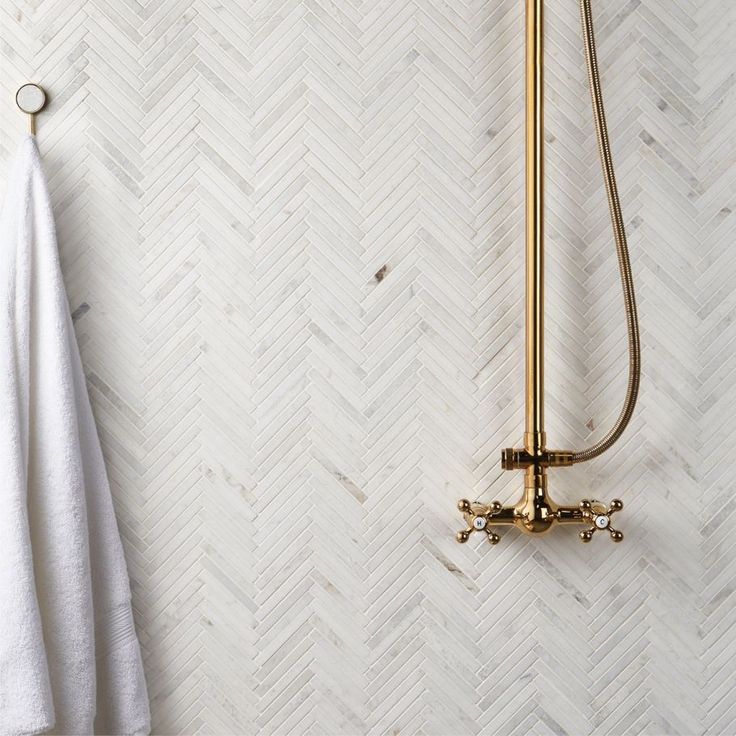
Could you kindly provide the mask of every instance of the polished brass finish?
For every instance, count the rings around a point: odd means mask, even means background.
[[[584,542],[589,542],[596,531],[608,530],[611,538],[615,542],[619,542],[623,540],[623,533],[613,528],[610,523],[610,518],[612,514],[623,509],[623,502],[619,499],[613,499],[607,509],[601,502],[584,499],[580,502],[579,507],[583,515],[583,518],[591,522],[592,526],[588,529],[580,532],[580,539]]]
[[[544,192],[544,81],[543,10],[544,0],[527,0],[526,9],[526,398],[525,450],[533,456],[541,452],[545,446],[544,421]]]
[[[505,448],[502,452],[502,458],[501,465],[504,470],[526,469],[530,466],[535,464],[541,467],[565,467],[573,465],[573,453],[570,451],[541,449],[538,455],[533,455],[524,449]]]
[[[629,423],[637,401],[641,375],[641,353],[637,311],[633,278],[627,241],[615,175],[605,115],[597,58],[595,38],[590,0],[580,0],[581,18],[585,53],[597,140],[609,206],[623,291],[628,339],[629,363],[627,391],[623,407],[615,424],[603,438],[591,447],[574,453],[573,462],[578,463],[592,459],[602,454],[620,438]]]
[[[474,531],[483,532],[493,545],[501,539],[493,528],[497,526],[515,526],[527,534],[544,534],[556,524],[585,524],[589,527],[579,533],[581,541],[589,542],[596,531],[607,529],[612,540],[618,543],[624,535],[610,525],[610,516],[623,508],[623,502],[615,498],[608,507],[598,501],[583,500],[576,506],[560,506],[549,497],[547,486],[547,468],[565,467],[597,457],[606,450],[620,437],[631,418],[638,394],[641,362],[638,323],[632,273],[605,118],[597,61],[590,0],[580,0],[583,36],[596,133],[611,216],[624,296],[629,348],[629,379],[624,407],[614,427],[596,444],[582,451],[547,449],[544,425],[544,76],[543,20],[544,0],[526,0],[526,382],[526,410],[523,448],[508,448],[502,451],[502,469],[507,470],[525,470],[524,495],[514,506],[505,506],[497,501],[487,506],[464,499],[457,504],[467,526],[456,534],[458,542],[466,542]]]
[[[589,528],[579,532],[580,541],[588,543],[597,531],[608,530],[611,539],[615,542],[623,541],[623,533],[611,526],[611,516],[623,508],[623,502],[615,498],[608,507],[599,501],[583,500],[576,506],[560,506],[551,501],[544,490],[546,476],[538,476],[539,486],[536,480],[526,487],[524,496],[516,505],[506,507],[496,500],[490,505],[473,503],[463,498],[458,504],[458,508],[462,513],[467,525],[465,529],[458,532],[456,536],[457,542],[466,543],[473,532],[484,532],[491,544],[497,544],[501,539],[492,527],[496,525],[514,525],[525,533],[538,534],[547,532],[554,523],[567,524],[589,524]]]

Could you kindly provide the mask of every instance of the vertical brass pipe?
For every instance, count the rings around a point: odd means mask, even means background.
[[[545,449],[544,416],[544,174],[543,4],[543,0],[526,0],[526,286],[526,400],[525,449],[532,455],[538,456]]]

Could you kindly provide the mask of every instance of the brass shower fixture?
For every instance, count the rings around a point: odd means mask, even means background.
[[[640,375],[640,348],[638,322],[631,266],[611,154],[600,83],[590,0],[580,0],[584,46],[597,140],[611,217],[623,290],[628,337],[629,359],[628,386],[623,408],[613,428],[596,444],[582,451],[554,450],[547,449],[544,422],[544,138],[543,92],[544,72],[543,41],[543,0],[526,0],[526,397],[526,417],[523,449],[503,449],[501,462],[503,470],[524,470],[524,494],[514,506],[505,506],[497,501],[487,505],[463,499],[457,504],[468,526],[456,534],[457,541],[465,543],[472,532],[483,532],[493,545],[500,540],[494,526],[515,526],[525,533],[540,534],[548,531],[556,524],[584,524],[588,527],[579,533],[581,541],[589,542],[596,531],[607,531],[614,542],[622,541],[624,534],[611,526],[611,516],[623,508],[622,500],[615,499],[607,506],[596,500],[583,500],[574,506],[557,505],[548,495],[547,468],[568,466],[594,458],[606,451],[623,433],[632,415],[638,394]]]

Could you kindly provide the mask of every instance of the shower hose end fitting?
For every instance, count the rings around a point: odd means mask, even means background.
[[[540,455],[533,455],[525,449],[506,448],[501,451],[501,466],[503,470],[512,470],[525,469],[533,465],[545,468],[548,467],[567,467],[573,465],[573,452],[566,450],[544,450]]]

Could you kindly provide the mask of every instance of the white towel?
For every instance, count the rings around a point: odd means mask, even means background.
[[[34,137],[23,139],[7,187],[7,196],[0,223],[0,735],[9,736],[24,734],[147,734],[150,730],[149,709],[139,647],[133,624],[128,577],[101,450],[91,410],[61,273],[50,201]]]

